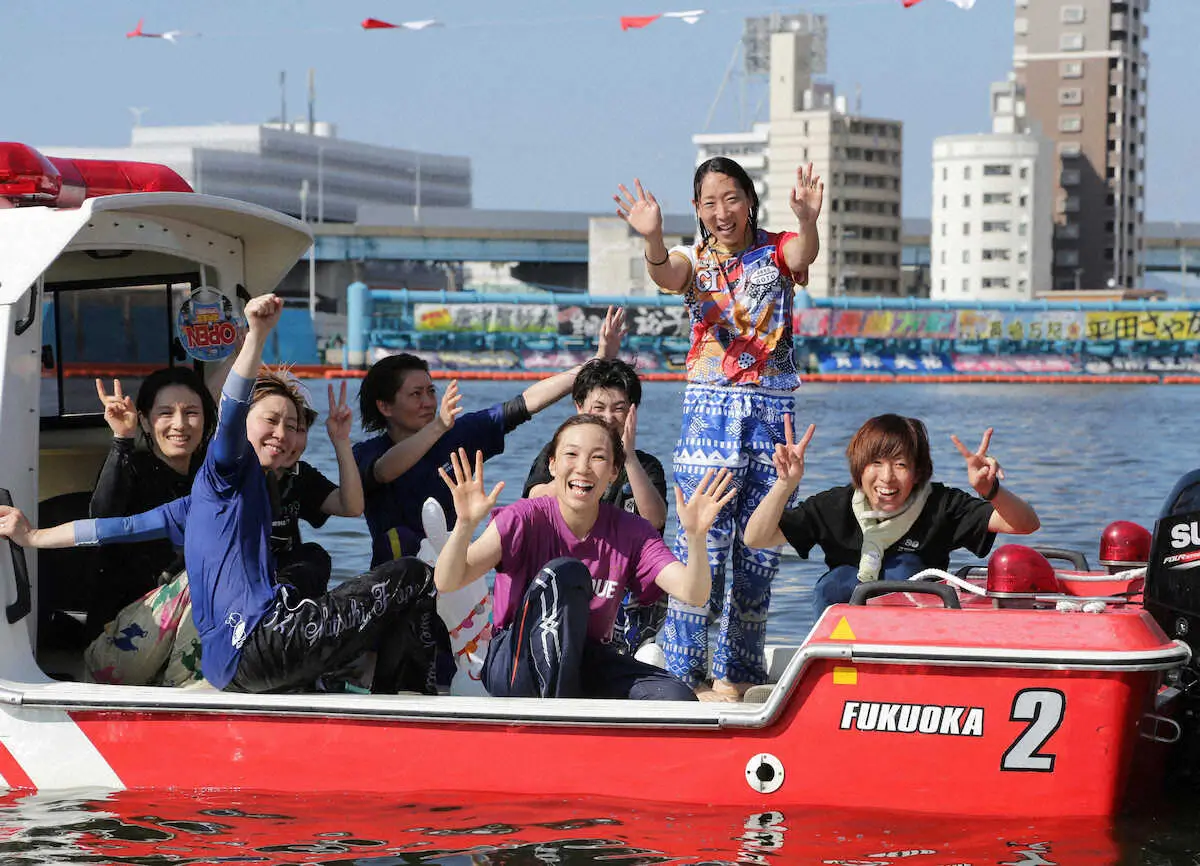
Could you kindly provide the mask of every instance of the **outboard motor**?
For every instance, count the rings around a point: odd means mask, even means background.
[[[1179,671],[1177,681],[1172,684],[1182,691],[1181,708],[1177,718],[1182,728],[1181,757],[1172,763],[1178,773],[1188,778],[1194,786],[1200,779],[1200,470],[1195,470],[1180,478],[1165,503],[1155,527],[1145,581],[1144,608],[1154,617],[1168,637],[1184,641],[1192,648],[1193,656],[1188,666]]]
[[[1099,552],[1099,561],[1110,573],[1114,573],[1147,565],[1152,547],[1152,534],[1141,525],[1127,521],[1114,521],[1105,528],[1101,536]]]

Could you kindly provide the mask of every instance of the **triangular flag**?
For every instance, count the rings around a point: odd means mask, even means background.
[[[423,20],[407,22],[403,22],[401,26],[407,29],[417,31],[436,26],[440,26],[440,24],[437,20],[431,19]]]
[[[431,27],[440,26],[440,22],[433,19],[404,22],[399,24],[395,24],[374,18],[368,18],[363,21],[361,25],[363,29],[404,29],[418,31]]]
[[[374,18],[369,17],[364,20],[361,25],[363,29],[395,29],[399,27],[399,25],[394,24]]]
[[[661,16],[656,14],[648,16],[622,16],[620,19],[620,24],[622,31],[644,28],[655,21]]]
[[[675,18],[680,19],[689,24],[694,24],[705,14],[706,10],[700,9],[683,11],[663,13],[663,17]]]
[[[975,0],[948,0],[962,10],[970,10],[975,4]],[[921,2],[921,0],[903,0],[903,4],[904,8],[910,8]]]

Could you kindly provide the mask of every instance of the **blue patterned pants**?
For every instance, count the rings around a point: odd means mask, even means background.
[[[741,683],[765,683],[765,637],[771,585],[779,564],[779,549],[748,548],[742,541],[742,533],[750,517],[777,478],[771,460],[775,444],[784,442],[784,416],[795,414],[792,394],[746,387],[688,386],[685,392],[681,436],[673,456],[674,479],[687,499],[709,469],[730,468],[739,492],[734,500],[720,513],[707,537],[707,552],[713,575],[712,593],[707,607],[695,607],[670,598],[662,640],[669,672],[695,688],[708,677],[708,623],[719,611],[720,627],[712,667],[713,676]],[[687,559],[687,542],[681,527],[677,527],[673,553],[684,563]],[[733,577],[726,592],[726,562],[730,563]]]

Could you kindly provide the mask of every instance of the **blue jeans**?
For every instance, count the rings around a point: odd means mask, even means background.
[[[854,590],[859,585],[857,566],[841,565],[831,569],[819,578],[813,589],[813,606],[814,620],[819,619],[826,607],[838,603],[845,603],[849,601]],[[927,567],[915,553],[894,553],[885,556],[880,575],[880,580],[907,580]]]

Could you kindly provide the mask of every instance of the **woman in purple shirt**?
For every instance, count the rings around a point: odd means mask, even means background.
[[[453,476],[439,470],[453,495],[458,520],[436,563],[435,582],[440,591],[456,590],[496,568],[494,612],[496,629],[483,670],[483,684],[493,696],[530,697],[572,697],[695,700],[692,690],[667,672],[618,653],[610,644],[615,616],[627,588],[637,598],[656,587],[693,605],[708,599],[712,578],[705,549],[707,532],[718,513],[736,494],[727,471],[707,475],[687,503],[676,490],[676,506],[690,554],[687,566],[674,557],[652,525],[641,517],[600,502],[625,460],[620,434],[600,417],[582,414],[562,423],[552,441],[553,495],[521,501],[493,511],[504,483],[484,491],[482,454],[477,453],[473,470],[464,448],[451,455]],[[478,540],[471,542],[475,530],[490,511],[494,520]]]

